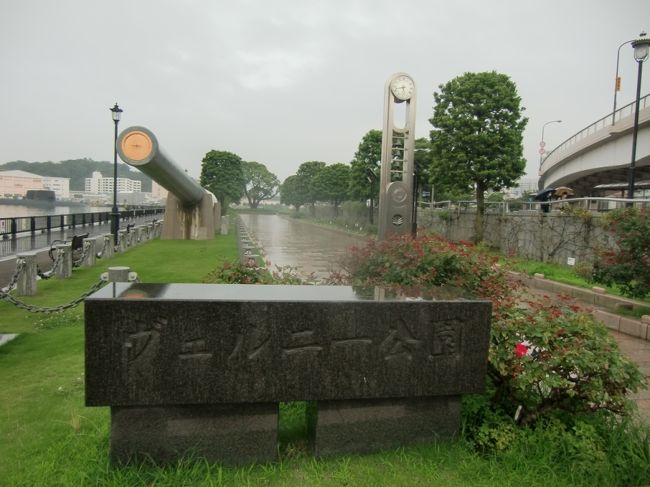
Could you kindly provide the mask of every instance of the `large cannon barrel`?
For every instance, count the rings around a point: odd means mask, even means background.
[[[117,150],[122,160],[128,164],[137,168],[147,175],[179,199],[183,204],[188,206],[198,204],[205,193],[204,189],[173,162],[161,148],[155,135],[145,127],[133,126],[122,131],[117,140]]]

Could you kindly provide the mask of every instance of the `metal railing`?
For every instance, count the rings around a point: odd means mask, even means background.
[[[486,213],[508,213],[520,211],[542,211],[545,204],[551,210],[569,207],[574,208],[580,208],[594,212],[604,212],[624,208],[631,202],[635,208],[650,208],[650,199],[634,199],[603,197],[586,197],[580,198],[563,199],[550,201],[519,201],[515,200],[498,202],[485,201]],[[428,208],[442,210],[451,210],[459,212],[472,212],[476,210],[477,205],[476,201],[463,200],[461,201],[419,202],[419,208],[424,209]]]
[[[110,222],[110,212],[75,213],[56,215],[33,216],[19,217],[10,217],[0,218],[0,237],[4,239],[11,237],[15,238],[24,234],[29,234],[34,235],[38,232],[49,232],[56,230],[72,229],[79,227],[92,226],[98,224],[105,224]],[[144,209],[120,210],[120,220],[132,220],[139,217],[156,216],[164,214],[164,208],[148,208]]]
[[[540,167],[540,175],[555,164],[551,164],[549,167],[545,167],[547,162],[554,153],[558,153],[564,151],[573,145],[579,142],[589,136],[607,127],[613,126],[612,121],[619,121],[634,114],[636,102],[632,102],[618,109],[614,114],[610,113],[589,125],[564,141],[547,154]],[[644,109],[650,105],[650,94],[646,94],[639,102],[640,110]]]

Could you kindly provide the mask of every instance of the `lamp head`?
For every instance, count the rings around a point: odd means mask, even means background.
[[[112,113],[112,119],[116,122],[120,121],[121,113],[124,111],[117,105],[119,104],[115,103],[114,107],[109,109]]]
[[[642,37],[632,42],[631,44],[634,50],[634,57],[636,61],[640,63],[646,61],[648,58],[650,50],[650,38]]]

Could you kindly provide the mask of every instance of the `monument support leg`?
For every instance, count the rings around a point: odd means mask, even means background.
[[[316,424],[311,426],[312,449],[315,456],[324,456],[355,453],[367,453],[422,443],[428,443],[457,436],[460,422],[460,396],[451,396],[408,398],[346,400],[336,401],[319,401]]]
[[[194,455],[215,462],[231,465],[239,465],[257,462],[263,463],[277,460],[278,403],[250,403],[246,404],[224,404],[153,407],[111,407],[111,458],[113,462],[124,463],[141,460],[160,462],[174,462],[183,454]]]

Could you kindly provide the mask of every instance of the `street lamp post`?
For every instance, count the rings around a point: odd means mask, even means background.
[[[623,46],[632,43],[636,41],[630,40],[620,44],[617,50],[616,72],[615,79],[615,85],[613,106],[612,117],[612,125],[614,125],[615,121],[617,105],[617,93],[620,89],[619,67],[620,51]],[[642,31],[639,36],[642,38],[646,36],[646,32]]]
[[[113,205],[111,213],[111,232],[113,235],[115,245],[118,245],[118,236],[120,215],[117,204],[117,148],[118,126],[123,110],[115,103],[114,107],[110,108],[112,114],[112,118],[114,122],[114,164],[113,187]]]
[[[540,175],[541,173],[541,169],[543,161],[543,156],[546,151],[545,150],[545,144],[544,135],[545,127],[550,124],[553,123],[560,123],[563,121],[561,120],[553,120],[547,122],[543,124],[541,135],[539,153],[540,153],[539,170]]]
[[[639,111],[641,85],[642,77],[642,70],[643,62],[648,59],[650,48],[650,39],[645,38],[641,38],[632,42],[632,46],[634,49],[634,57],[638,64],[637,85],[635,101],[635,113],[633,131],[631,164],[629,170],[628,187],[628,199],[634,199],[635,171],[636,150],[638,133]],[[633,206],[633,202],[631,201],[626,204],[629,207]]]

